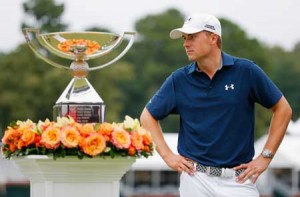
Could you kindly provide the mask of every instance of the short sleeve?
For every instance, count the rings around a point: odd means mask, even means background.
[[[146,107],[153,117],[157,119],[158,120],[160,120],[172,113],[176,113],[176,101],[174,88],[174,84],[172,75],[165,80],[165,81],[161,87],[154,95],[147,104]]]
[[[270,108],[277,103],[282,96],[283,95],[281,91],[278,88],[265,73],[260,67],[255,64],[251,68],[251,77],[252,83],[250,97],[256,102],[267,108]]]

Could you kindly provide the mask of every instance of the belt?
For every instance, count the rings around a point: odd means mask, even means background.
[[[227,168],[211,167],[205,166],[201,164],[197,163],[196,166],[196,170],[203,173],[207,174],[208,176],[221,177],[232,178],[230,177],[238,176],[244,171],[246,170],[244,169],[234,170],[231,168]]]

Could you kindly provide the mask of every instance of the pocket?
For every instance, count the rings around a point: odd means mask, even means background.
[[[244,188],[245,196],[258,197],[259,197],[259,193],[257,188],[256,185],[257,184],[252,183],[250,179],[249,179],[242,184],[242,185]]]
[[[182,183],[185,179],[188,174],[187,173],[183,171],[180,176],[180,182]]]

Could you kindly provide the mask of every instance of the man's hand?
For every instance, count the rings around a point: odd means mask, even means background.
[[[169,167],[179,172],[180,173],[184,171],[185,172],[189,174],[189,175],[193,175],[195,173],[196,169],[196,168],[193,161],[186,158],[180,155],[175,154],[171,153],[173,154],[169,154],[163,157],[164,160]]]
[[[269,158],[265,158],[260,155],[257,158],[246,164],[242,164],[238,166],[233,168],[235,170],[244,169],[246,170],[237,177],[237,182],[242,183],[243,183],[248,179],[250,179],[253,184],[256,183],[257,180],[260,175],[266,170],[269,165],[271,161],[271,159]]]

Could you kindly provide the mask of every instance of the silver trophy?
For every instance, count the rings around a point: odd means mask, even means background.
[[[134,41],[135,32],[125,32],[121,35],[107,32],[68,32],[40,33],[39,29],[33,28],[24,28],[23,33],[29,46],[37,56],[54,67],[66,69],[72,71],[73,78],[63,92],[56,102],[53,108],[53,116],[56,120],[57,117],[71,116],[77,122],[81,123],[104,122],[105,112],[105,107],[104,102],[86,78],[89,71],[101,69],[114,63],[124,56],[131,47]],[[118,47],[125,40],[127,40],[125,47],[116,57],[100,65],[90,67],[87,60],[103,57]],[[55,61],[49,58],[49,54],[53,54],[62,58],[67,59],[72,61],[69,67]]]

